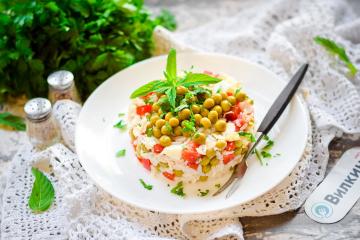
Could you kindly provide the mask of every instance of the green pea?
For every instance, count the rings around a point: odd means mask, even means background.
[[[215,103],[214,99],[210,98],[208,98],[204,101],[203,106],[207,109],[211,109],[215,104]]]
[[[159,139],[161,145],[165,147],[170,146],[172,142],[170,137],[165,135],[164,135],[160,137],[160,141]]]
[[[222,140],[218,140],[215,145],[217,148],[221,150],[225,148],[227,144],[226,141]]]
[[[217,112],[219,116],[221,113],[222,115],[222,110],[221,106],[217,105],[213,107],[212,110]]]
[[[180,111],[179,115],[179,119],[182,120],[188,119],[190,117],[191,113],[190,109],[184,109]]]
[[[244,101],[247,97],[245,93],[240,91],[238,93],[237,92],[235,96],[237,100],[237,101],[241,102]]]
[[[155,127],[153,127],[153,134],[156,138],[160,138],[162,136],[161,131],[159,128]]]
[[[186,87],[182,86],[178,86],[176,89],[176,93],[179,95],[183,95],[187,93],[188,91],[188,89]]]
[[[156,114],[154,114],[150,119],[150,123],[153,125],[155,125],[156,121],[160,119],[158,115]]]
[[[155,124],[156,127],[160,129],[161,129],[161,127],[165,125],[166,121],[163,119],[158,119]]]
[[[210,118],[204,117],[200,120],[200,124],[205,128],[207,128],[207,129],[211,127],[211,121],[208,119]]]
[[[182,134],[182,128],[179,126],[177,126],[174,130],[174,134],[177,136],[181,136]]]
[[[222,102],[222,97],[220,93],[217,93],[212,96],[212,97],[215,103],[216,104],[220,104],[221,100]]]
[[[168,112],[165,116],[165,120],[167,121],[171,120],[169,119],[173,117],[173,116],[171,112]]]
[[[218,112],[213,110],[209,112],[208,116],[209,120],[213,123],[217,123],[216,122],[218,119]]]
[[[218,120],[215,124],[215,130],[219,132],[224,132],[226,129],[226,121],[224,120]]]
[[[230,110],[231,106],[230,102],[227,100],[223,100],[221,103],[221,105],[223,112],[226,112]]]
[[[195,114],[200,113],[201,109],[201,107],[199,105],[195,104],[194,103],[191,107],[192,112]]]
[[[197,133],[195,134],[193,139],[195,143],[200,144],[204,144],[206,140],[206,138],[205,134],[201,133]]]
[[[200,114],[204,117],[207,117],[209,112],[209,110],[205,108],[203,108],[202,107],[201,112]]]
[[[172,131],[172,130],[171,126],[167,125],[165,125],[161,127],[161,133],[164,135],[170,135]]]
[[[198,125],[200,125],[200,120],[201,122],[202,116],[199,114],[195,114],[194,117],[196,125],[200,126]]]
[[[229,95],[228,100],[232,105],[236,104],[236,98],[234,96],[230,96]]]
[[[177,118],[173,117],[169,119],[169,122],[170,126],[175,127],[179,125],[179,120]]]

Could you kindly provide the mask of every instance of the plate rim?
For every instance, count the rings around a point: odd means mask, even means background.
[[[143,209],[151,211],[155,211],[168,214],[201,214],[221,211],[245,204],[264,195],[279,185],[295,168],[298,163],[303,157],[309,138],[312,134],[310,130],[311,126],[309,111],[306,102],[299,92],[297,92],[291,102],[297,101],[304,114],[306,122],[306,137],[302,149],[301,154],[292,168],[284,174],[284,178],[279,179],[272,187],[259,193],[259,194],[240,203],[234,203],[224,207],[213,210],[200,210],[202,209],[183,210],[179,211],[175,209],[173,210],[166,210],[156,209],[145,206],[129,201],[125,198],[112,194],[112,192],[103,184],[99,184],[96,179],[88,169],[86,164],[82,161],[80,156],[77,152],[79,145],[78,129],[79,127],[78,122],[76,123],[75,134],[75,150],[79,161],[87,174],[96,186],[102,189],[113,197],[127,204]],[[189,56],[195,55],[200,56],[209,56],[226,58],[237,61],[241,61],[261,69],[269,74],[273,75],[273,76],[284,84],[286,84],[286,82],[276,74],[262,65],[241,57],[219,53],[205,52],[178,52],[178,58],[188,55]],[[83,109],[89,101],[95,94],[103,86],[107,84],[114,78],[123,71],[136,67],[161,59],[166,58],[167,55],[159,55],[143,60],[117,72],[108,78],[95,89],[83,104],[83,105],[77,119],[79,120],[83,112]]]

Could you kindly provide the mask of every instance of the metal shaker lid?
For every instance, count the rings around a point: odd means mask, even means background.
[[[48,76],[47,81],[50,86],[55,89],[62,90],[64,90],[68,88],[73,84],[74,76],[70,71],[62,70],[54,72]]]
[[[24,110],[27,116],[30,120],[38,120],[44,118],[50,114],[52,109],[51,104],[49,100],[44,98],[36,98],[29,100],[26,104],[25,103]]]

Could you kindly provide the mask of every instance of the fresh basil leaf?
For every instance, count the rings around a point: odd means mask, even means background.
[[[13,115],[12,114],[8,112],[3,112],[5,113],[0,113],[0,125],[4,125],[9,126],[15,129],[16,130],[20,131],[24,131],[26,130],[26,126],[23,119],[20,117]]]
[[[153,188],[153,186],[149,184],[146,184],[143,179],[139,179],[140,182],[144,188],[148,190],[152,190]]]
[[[184,197],[185,195],[185,193],[183,191],[183,183],[181,182],[179,182],[175,187],[171,189],[171,193],[172,193],[179,196]]]
[[[130,97],[131,98],[133,99],[134,98],[147,95],[148,93],[152,92],[161,87],[163,87],[165,86],[165,82],[160,80],[154,80],[140,87],[133,92]]]
[[[185,87],[195,86],[196,85],[200,85],[215,84],[223,80],[210,76],[206,74],[198,73],[188,73],[183,80],[180,81],[179,84]]]
[[[122,149],[120,150],[116,153],[116,157],[124,157],[126,153],[126,149]]]
[[[345,49],[341,46],[332,40],[318,36],[317,35],[314,39],[315,42],[320,45],[324,47],[328,52],[337,56],[338,56],[339,59],[343,61],[349,70],[351,75],[354,76],[355,76],[358,70],[353,64],[346,53]]]
[[[167,58],[166,75],[166,76],[170,83],[171,81],[172,86],[174,86],[176,81],[177,74],[176,57],[176,50],[171,48]]]
[[[42,172],[35,168],[32,168],[32,172],[35,178],[35,179],[30,197],[28,201],[28,204],[30,208],[31,209],[35,212],[42,212],[47,210],[51,205],[54,200],[55,196],[55,192],[53,186],[50,181]]]

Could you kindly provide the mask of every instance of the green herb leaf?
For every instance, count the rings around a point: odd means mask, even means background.
[[[134,98],[147,95],[148,93],[153,92],[160,88],[161,87],[163,87],[167,84],[163,81],[159,80],[154,80],[140,87],[133,92],[130,97],[131,98],[133,99]]]
[[[175,108],[176,102],[176,87],[175,89],[174,87],[169,89],[165,92],[168,98],[170,104],[173,109]]]
[[[166,72],[166,76],[169,82],[173,86],[175,86],[177,74],[176,57],[176,51],[175,49],[171,49],[168,55],[167,60]]]
[[[341,46],[332,40],[318,36],[317,35],[314,39],[315,42],[320,45],[324,47],[328,52],[337,56],[342,61],[343,61],[349,70],[351,75],[354,76],[355,76],[358,70],[353,64],[347,55],[345,49]]]
[[[264,158],[271,158],[272,156],[269,152],[265,151],[261,151],[261,156]]]
[[[171,193],[172,193],[179,196],[184,197],[185,195],[185,193],[183,191],[183,184],[181,180],[175,187],[171,189]]]
[[[168,29],[168,30],[173,31],[175,30],[177,26],[176,21],[174,15],[170,12],[166,10],[163,9],[160,13],[160,15],[155,18],[155,20],[156,24],[161,25]]]
[[[182,103],[182,104],[175,108],[174,111],[175,112],[179,112],[184,109],[189,107],[190,106],[186,103]]]
[[[126,153],[126,149],[122,149],[120,150],[116,153],[116,157],[124,157]]]
[[[220,188],[222,186],[219,184],[215,184],[216,189],[217,188]]]
[[[125,113],[120,113],[119,112],[118,117],[122,117],[125,116]]]
[[[221,81],[221,79],[210,76],[206,74],[198,73],[188,73],[183,80],[181,80],[179,84],[185,87],[195,86],[196,85],[200,85],[215,84]]]
[[[152,137],[153,135],[153,128],[147,128],[146,133],[147,137]]]
[[[0,113],[0,125],[4,125],[9,126],[15,129],[16,130],[20,131],[24,131],[26,130],[26,126],[23,119],[21,117],[15,116],[8,112],[3,112],[5,113]]]
[[[153,188],[153,186],[149,184],[147,184],[142,180],[144,179],[139,179],[140,182],[144,188],[148,190],[152,190]]]
[[[35,179],[30,197],[28,201],[28,204],[30,208],[31,209],[35,212],[42,212],[47,210],[51,205],[54,200],[55,196],[55,192],[53,187],[50,181],[42,172],[35,168],[32,168],[32,172],[35,178]]]
[[[256,142],[256,138],[255,138],[254,134],[247,132],[239,132],[238,134],[241,136],[245,137],[251,142]]]
[[[204,190],[206,191],[198,191],[200,192],[200,196],[203,197],[207,195],[208,195],[209,191],[209,189]]]
[[[194,122],[188,120],[184,120],[182,123],[184,126],[183,131],[186,132],[192,132],[192,133],[196,131],[195,124]]]
[[[126,130],[127,125],[126,124],[124,120],[120,120],[119,122],[114,125],[114,127],[119,129],[122,130]]]
[[[258,149],[253,150],[255,151],[255,154],[258,159],[259,160],[261,165],[263,166],[267,165],[267,162],[262,156]]]

